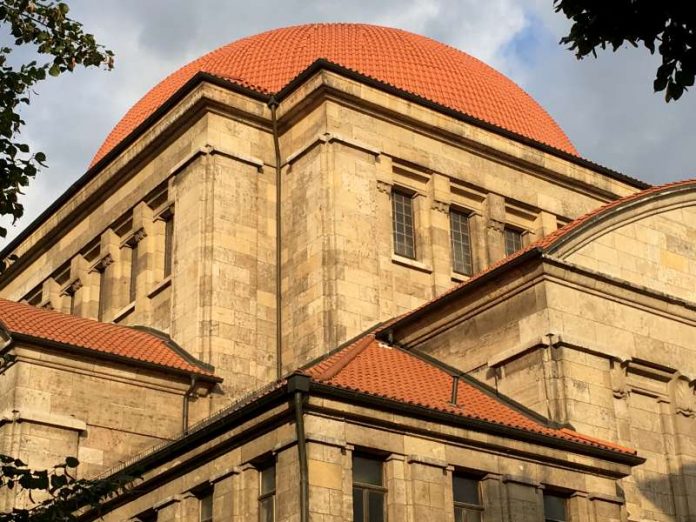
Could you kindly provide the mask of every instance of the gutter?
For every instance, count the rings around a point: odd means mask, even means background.
[[[300,470],[300,522],[309,522],[309,496],[308,463],[306,445],[306,436],[304,424],[304,401],[309,392],[310,386],[310,381],[309,377],[299,374],[294,374],[288,381],[288,393],[294,393],[294,403],[296,435],[298,451],[298,458]]]
[[[446,424],[515,439],[558,449],[571,451],[604,460],[631,466],[642,464],[647,460],[635,454],[629,454],[549,436],[504,425],[439,411],[382,397],[320,383],[312,382],[311,389],[318,395],[341,399],[347,402],[404,414],[413,417],[442,422]]]
[[[183,396],[182,428],[182,433],[186,434],[188,433],[189,419],[189,412],[190,400],[195,389],[197,382],[197,376],[192,375],[190,385],[186,391]]]
[[[276,294],[275,298],[276,312],[275,316],[276,320],[276,379],[281,379],[282,375],[282,297],[281,293],[282,275],[282,257],[281,248],[282,244],[281,237],[282,230],[281,217],[281,183],[282,179],[281,158],[278,127],[277,112],[278,102],[274,96],[268,102],[268,106],[271,110],[272,128],[275,157],[275,195],[276,199],[275,212],[275,231],[276,237],[275,246],[276,254],[275,258],[276,266],[275,274]]]
[[[135,365],[146,368],[181,376],[189,377],[195,375],[199,380],[211,383],[217,383],[222,382],[222,378],[214,375],[210,375],[202,372],[198,373],[159,364],[100,351],[93,349],[69,344],[49,339],[34,336],[18,332],[12,332],[12,342],[4,346],[0,351],[1,354],[13,346],[18,342],[23,342],[34,345],[40,348],[54,348],[86,357],[90,357],[131,366]]]

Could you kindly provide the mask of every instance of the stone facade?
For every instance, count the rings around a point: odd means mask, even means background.
[[[425,353],[470,374],[554,422],[639,451],[648,461],[632,470],[628,464],[504,436],[487,434],[323,397],[309,397],[306,416],[310,520],[352,520],[351,456],[356,450],[382,459],[389,520],[453,520],[452,475],[464,472],[478,480],[485,520],[541,520],[545,490],[565,495],[569,520],[696,520],[696,458],[693,349],[696,272],[694,190],[635,201],[554,249],[496,267],[506,255],[505,230],[518,231],[526,247],[595,208],[636,194],[643,184],[584,161],[405,98],[327,66],[309,75],[273,104],[225,82],[202,77],[112,156],[89,171],[48,213],[2,253],[17,259],[0,278],[0,296],[92,319],[159,329],[199,360],[214,366],[221,385],[196,388],[187,424],[181,422],[190,382],[183,378],[57,354],[43,346],[16,347],[17,363],[3,370],[0,386],[4,423],[0,428],[3,452],[27,457],[31,465],[46,466],[61,455],[78,454],[83,477],[103,471],[153,445],[164,444],[151,460],[138,495],[112,501],[105,519],[111,520],[198,520],[201,499],[213,492],[214,520],[257,520],[260,469],[272,462],[276,467],[276,520],[300,520],[298,436],[287,398],[250,418],[234,417],[248,402],[247,394],[280,378],[383,321],[405,313],[464,283],[452,299],[440,300],[384,331],[399,346]],[[395,190],[408,194],[414,207],[414,258],[394,254],[392,200]],[[454,272],[450,213],[465,214],[470,234],[472,274]],[[224,433],[205,428],[178,439],[193,423],[229,407],[203,427],[228,419]],[[169,440],[180,441],[181,453],[169,453]]]

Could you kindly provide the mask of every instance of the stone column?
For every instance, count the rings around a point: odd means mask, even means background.
[[[623,504],[623,500],[617,497],[609,497],[602,495],[591,495],[588,496],[589,512],[590,516],[589,520],[592,522],[624,522],[627,520],[626,511]]]
[[[543,503],[542,490],[537,482],[521,477],[506,475],[503,479],[505,486],[507,501],[507,509],[509,516],[508,520],[511,522],[530,522],[543,520]]]
[[[485,230],[485,239],[487,259],[486,260],[486,267],[505,257],[504,229],[505,225],[505,201],[503,197],[495,194],[488,194],[483,203],[483,222]]]
[[[239,468],[239,474],[234,477],[233,484],[235,495],[235,501],[233,507],[233,513],[231,519],[234,522],[241,522],[258,520],[259,474],[257,468],[250,464],[245,464]]]
[[[534,229],[531,233],[533,237],[529,238],[533,241],[548,235],[557,230],[558,226],[556,216],[546,211],[540,211],[534,223]]]
[[[213,520],[225,521],[232,520],[234,513],[234,507],[236,503],[235,495],[236,493],[235,487],[239,469],[234,469],[210,479],[214,486],[213,493]]]
[[[294,522],[299,521],[300,508],[299,479],[299,467],[297,446],[293,444],[279,451],[276,455],[276,493],[275,508],[276,522]]]
[[[407,466],[405,457],[402,455],[392,454],[385,460],[384,475],[384,483],[387,489],[387,520],[402,521],[413,520],[412,515],[412,490],[408,486],[408,479],[406,470]]]
[[[567,502],[567,506],[568,518],[573,522],[593,522],[591,514],[591,505],[587,493],[577,491],[572,493]]]
[[[448,467],[446,462],[430,458],[415,456],[409,456],[407,460],[408,464],[408,471],[407,475],[412,491],[413,506],[413,521],[444,522],[450,520],[453,510],[451,469],[448,476]],[[449,501],[445,500],[449,497]]]
[[[489,473],[482,478],[480,482],[480,488],[481,502],[484,509],[486,522],[500,522],[507,521],[510,515],[507,508],[508,506],[505,489],[503,482],[503,476],[498,474]]]
[[[310,518],[316,518],[320,520],[324,517],[333,519],[345,519],[347,513],[351,515],[350,510],[344,509],[344,487],[352,488],[352,465],[346,462],[346,449],[342,445],[323,443],[316,441],[308,441],[307,446],[309,477],[309,498]],[[295,486],[299,498],[299,485],[296,481]]]

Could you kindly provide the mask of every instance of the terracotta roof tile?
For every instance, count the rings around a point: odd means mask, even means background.
[[[205,72],[223,78],[264,94],[276,93],[318,59],[324,59],[406,92],[576,156],[576,149],[559,126],[539,104],[513,81],[472,56],[428,38],[400,30],[364,24],[310,24],[273,30],[239,40],[211,52],[177,70],[152,89],[130,109],[109,135],[92,160],[92,166],[99,161],[198,72]]]
[[[303,370],[315,381],[345,389],[352,390],[413,405],[550,437],[625,454],[636,455],[635,450],[581,434],[567,428],[554,428],[546,425],[521,409],[516,408],[506,401],[494,396],[468,376],[460,378],[458,383],[456,404],[451,403],[453,376],[441,367],[409,352],[377,341],[372,333]]]
[[[55,342],[92,351],[208,377],[215,379],[212,372],[196,364],[193,358],[185,354],[164,338],[144,330],[87,319],[0,298],[0,324],[12,335],[23,335]]]

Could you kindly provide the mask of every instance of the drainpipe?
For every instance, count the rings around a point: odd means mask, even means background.
[[[288,391],[293,394],[295,417],[296,437],[297,441],[300,478],[300,522],[309,522],[309,506],[308,502],[309,498],[308,465],[306,442],[306,436],[304,424],[304,395],[308,394],[309,390],[309,378],[304,375],[294,374],[288,380]]]
[[[189,402],[192,395],[197,382],[197,376],[191,374],[191,379],[189,388],[186,391],[183,397],[183,400],[182,431],[184,434],[188,433],[189,415]]]
[[[281,261],[281,159],[277,117],[278,102],[273,95],[269,100],[268,105],[271,111],[272,129],[275,153],[275,170],[276,200],[275,219],[276,245],[275,243],[276,254],[275,258],[276,264],[276,272],[275,276],[276,288],[276,379],[282,378],[282,309],[281,284],[282,280]]]

